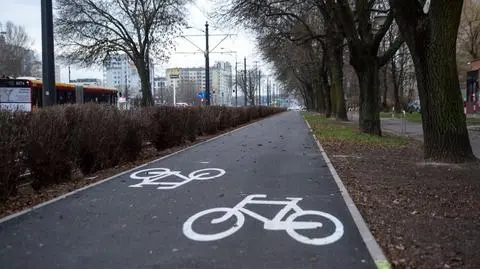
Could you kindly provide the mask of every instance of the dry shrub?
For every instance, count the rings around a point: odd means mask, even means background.
[[[21,150],[25,136],[26,125],[28,120],[28,115],[19,113],[12,113],[5,111],[0,111],[0,202],[6,200],[11,195],[15,194],[16,191],[17,181],[24,168],[21,161]]]
[[[71,132],[69,129],[65,116],[65,107],[60,106],[50,108],[46,108],[32,113],[30,121],[28,121],[24,151],[25,151],[24,161],[26,166],[30,171],[34,180],[32,186],[37,189],[53,184],[64,182],[71,180],[71,174],[73,167],[70,151]]]
[[[121,111],[119,126],[120,124],[119,135],[120,149],[124,160],[128,161],[132,161],[136,160],[142,150],[144,138],[145,127],[143,119],[144,113],[140,110],[135,110],[131,111]]]
[[[147,128],[150,140],[157,150],[163,150],[170,147],[179,145],[184,142],[185,130],[185,123],[184,123],[186,112],[185,114],[185,109],[170,107],[159,107],[151,109],[151,111]]]
[[[119,109],[113,107],[90,103],[88,104],[71,106],[70,109],[69,121],[71,137],[71,154],[83,174],[88,174],[106,168],[116,166],[122,159],[123,155],[122,142],[122,138],[125,134],[121,132],[122,120]]]
[[[33,113],[25,114],[0,112],[0,201],[15,193],[18,178],[25,168],[30,170],[34,180],[32,186],[37,189],[53,184],[70,181],[73,169],[77,167],[86,175],[98,170],[115,166],[124,160],[133,161],[137,159],[146,140],[151,141],[158,151],[183,144],[188,140],[193,142],[198,135],[210,134],[246,123],[252,120],[283,111],[284,109],[265,107],[244,107],[240,108],[220,107],[189,107],[185,108],[159,107],[125,111],[120,111],[115,107],[89,103],[91,104],[60,106],[41,109]]]

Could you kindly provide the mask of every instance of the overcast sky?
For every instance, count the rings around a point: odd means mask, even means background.
[[[2,22],[11,21],[17,25],[23,25],[33,40],[32,48],[41,56],[41,19],[40,0],[1,0],[0,19]],[[220,52],[222,47],[226,51],[237,51],[237,58],[239,62],[243,61],[243,57],[247,57],[247,65],[251,66],[255,65],[254,61],[258,61],[261,66],[261,58],[256,49],[253,35],[249,34],[245,31],[241,29],[227,29],[216,25],[209,20],[211,25],[210,30],[210,34],[235,33],[239,35],[227,38],[214,52]],[[194,3],[188,6],[188,24],[194,28],[203,29],[208,18],[208,13],[213,11],[214,3],[212,0],[195,0]],[[164,75],[163,70],[167,67],[191,67],[204,66],[204,57],[202,53],[195,54],[173,54],[169,62],[156,67],[156,75]],[[102,70],[94,67],[85,69],[72,68],[71,77],[72,79],[88,77],[102,78]],[[177,52],[194,52],[199,50],[196,47],[181,38],[177,38]],[[212,64],[217,60],[230,61],[234,67],[235,61],[235,55],[219,54],[211,53],[210,62]],[[205,41],[204,37],[190,37],[191,41],[198,45],[203,50],[205,46]],[[210,38],[210,47],[211,49],[224,37],[218,36],[214,36]],[[68,72],[66,67],[62,67],[61,73],[62,81],[65,82],[68,80]],[[185,29],[184,35],[199,34],[204,34],[196,29]]]

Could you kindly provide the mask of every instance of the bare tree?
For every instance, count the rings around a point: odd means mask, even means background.
[[[31,64],[35,59],[34,52],[28,48],[33,44],[23,26],[19,26],[9,21],[7,21],[4,26],[0,21],[0,75],[15,76],[13,77],[24,75],[31,75]]]
[[[456,63],[456,44],[463,5],[463,1],[441,0],[389,0],[393,10],[396,22],[410,50],[415,67],[418,88],[421,105],[424,139],[424,149],[425,159],[443,162],[463,162],[476,160],[470,142],[463,109]]]
[[[150,81],[150,66],[152,58],[163,59],[167,57],[168,51],[173,45],[172,36],[179,31],[180,26],[185,22],[184,10],[187,0],[56,0],[57,19],[55,23],[56,27],[56,41],[62,50],[62,54],[73,59],[79,59],[83,65],[90,65],[108,60],[109,55],[121,52],[126,53],[136,66],[141,82],[142,106],[153,105]]]
[[[380,44],[391,27],[394,20],[393,15],[384,1],[368,0],[326,0],[325,4],[328,9],[332,10],[332,14],[335,21],[339,28],[343,29],[348,45],[350,56],[350,63],[354,68],[359,80],[360,92],[359,100],[360,104],[359,120],[360,128],[363,132],[376,135],[381,135],[381,130],[379,112],[380,112],[379,69],[390,61],[403,42],[401,37],[396,38],[382,54],[379,50]],[[385,22],[380,25],[375,22],[375,14],[382,14],[386,16]]]
[[[255,31],[259,41],[268,44],[263,51],[264,55],[270,48],[276,46],[268,43],[283,42],[285,46],[297,51],[294,47],[298,47],[306,53],[312,53],[312,47],[304,49],[315,44],[314,55],[307,58],[309,65],[313,64],[311,59],[329,62],[317,72],[307,72],[314,77],[302,81],[302,87],[297,87],[293,89],[309,91],[301,93],[308,109],[323,110],[328,107],[327,115],[334,113],[338,119],[346,120],[347,116],[342,82],[343,76],[343,35],[337,25],[333,23],[330,11],[322,4],[315,0],[299,1],[281,1],[267,0],[263,1],[247,0],[224,1],[218,12],[221,20],[241,24]],[[287,76],[282,76],[286,84],[298,85],[298,83],[289,83],[288,80],[295,78],[296,71]],[[270,62],[275,62],[274,66],[277,68],[280,62],[279,57],[266,57]],[[327,87],[323,87],[324,78],[328,73],[330,83]],[[296,65],[300,61],[291,61],[287,60],[289,69]],[[328,98],[328,105],[333,104],[333,110],[325,104],[324,98]],[[282,73],[287,70],[276,70]],[[304,83],[313,84],[308,86]],[[301,69],[306,68],[302,65]]]

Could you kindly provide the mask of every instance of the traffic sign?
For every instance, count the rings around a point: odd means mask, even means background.
[[[169,70],[169,77],[172,79],[178,79],[180,75],[180,71],[179,68],[173,68]]]

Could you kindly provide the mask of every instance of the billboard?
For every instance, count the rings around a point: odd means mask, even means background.
[[[30,112],[32,107],[31,102],[31,89],[27,87],[0,87],[0,110],[19,111],[26,111]]]

